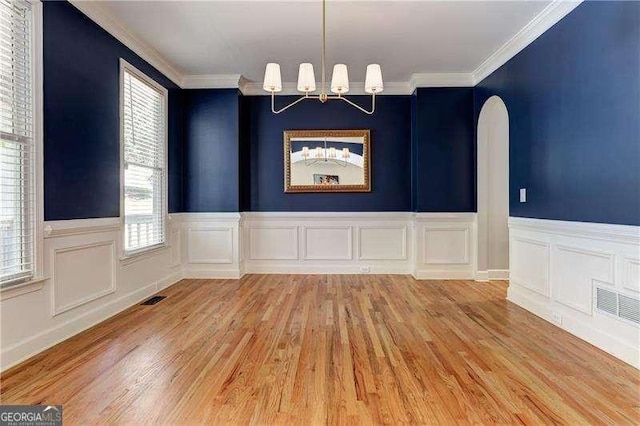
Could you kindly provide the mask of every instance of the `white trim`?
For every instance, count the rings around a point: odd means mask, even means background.
[[[487,58],[471,72],[431,73],[413,73],[407,81],[385,82],[385,90],[377,96],[392,95],[411,95],[418,87],[473,87],[513,57],[579,5],[584,0],[554,0],[494,53]],[[241,74],[214,74],[192,75],[182,73],[177,66],[163,56],[152,46],[135,35],[120,20],[97,1],[77,0],[70,0],[70,3],[118,40],[154,67],[181,88],[189,89],[206,88],[238,88],[246,96],[270,95],[262,90],[262,82],[247,81]],[[283,91],[278,95],[299,95],[296,82],[283,82]],[[351,82],[350,95],[364,95],[364,82]]]
[[[169,154],[168,147],[169,106],[168,90],[121,57],[119,63],[120,68],[119,75],[119,128],[120,138],[119,142],[120,156],[120,216],[122,227],[121,237],[122,245],[122,252],[120,257],[124,259],[130,259],[143,254],[149,251],[154,251],[168,246],[167,242],[169,225],[168,204],[168,158]],[[157,91],[163,97],[164,117],[164,122],[163,129],[164,161],[162,177],[162,205],[164,209],[163,214],[164,218],[162,231],[163,239],[161,243],[150,246],[140,248],[130,252],[126,251],[125,237],[124,184],[125,177],[124,152],[124,75],[125,71],[133,75],[147,84]]]
[[[583,340],[588,342],[621,360],[639,369],[640,369],[640,348],[630,344],[616,337],[616,335],[595,327],[586,322],[581,317],[583,314],[570,315],[567,310],[563,316],[563,320],[561,328]],[[550,311],[548,304],[535,299],[528,294],[519,287],[515,287],[510,285],[507,292],[507,300],[534,314],[544,320],[556,326],[560,326],[553,319],[552,315],[553,307]]]
[[[111,218],[101,218],[48,221],[44,222],[44,238],[49,238],[101,232],[109,232],[118,231],[121,226],[121,220],[118,216]]]
[[[640,244],[640,229],[638,226],[596,223],[589,222],[567,221],[518,217],[510,217],[508,223],[510,228],[542,232],[546,233],[610,241],[632,244]]]
[[[409,82],[409,94],[411,94],[418,88],[454,87],[474,87],[474,79],[472,73],[416,73],[411,75]]]
[[[117,275],[116,252],[116,242],[112,239],[103,241],[99,241],[87,244],[82,244],[61,248],[53,248],[51,258],[51,273],[53,280],[53,284],[51,294],[51,316],[56,316],[93,301],[113,293],[117,292]],[[96,293],[91,294],[60,307],[57,305],[57,298],[56,285],[58,281],[58,277],[56,265],[56,256],[61,253],[65,253],[89,249],[99,247],[109,247],[111,252],[111,258],[109,262],[111,266],[111,281],[109,287]]]
[[[239,88],[242,77],[240,74],[231,74],[227,75],[186,75],[182,77],[181,86],[184,89],[198,89],[209,88],[216,89]]]
[[[40,277],[29,281],[14,285],[0,288],[0,301],[8,300],[9,299],[29,293],[40,290],[44,287],[45,281],[49,279],[48,277]]]
[[[226,212],[215,213],[201,212],[195,212],[193,213],[187,212],[183,213],[171,213],[171,221],[175,223],[192,221],[194,222],[211,221],[215,221],[236,222],[240,221],[242,217],[246,213]]]
[[[476,212],[458,212],[460,213],[453,212],[441,213],[435,212],[433,213],[428,212],[424,213],[412,213],[416,221],[428,221],[463,222],[471,222],[475,220],[476,216]]]
[[[373,226],[367,225],[360,225],[356,227],[358,253],[357,260],[362,261],[392,260],[408,260],[407,252],[408,242],[408,225],[396,225],[398,226],[382,225]],[[389,229],[402,231],[402,251],[399,256],[394,257],[376,256],[362,256],[362,230],[378,230],[382,229]]]
[[[168,78],[173,81],[176,85],[181,86],[184,77],[181,71],[172,63],[165,58],[153,47],[132,33],[120,20],[101,5],[99,1],[73,0],[69,2],[97,24]]]
[[[554,0],[529,22],[522,29],[490,56],[483,61],[472,73],[472,80],[473,86],[478,84],[525,48],[579,5],[584,0]]]
[[[243,220],[251,221],[263,219],[280,219],[288,221],[310,219],[334,220],[361,219],[408,220],[412,220],[414,213],[408,212],[295,212],[288,211],[284,212],[243,212],[242,215]]]
[[[43,11],[42,1],[30,0],[32,11],[32,79],[34,119],[34,164],[35,168],[34,185],[35,214],[34,221],[33,250],[34,262],[33,281],[41,281],[44,273],[44,196],[44,170],[43,137],[44,133],[43,120],[44,116],[43,97]]]
[[[2,352],[0,369],[4,371],[61,342],[66,340],[79,333],[129,308],[157,292],[178,282],[183,278],[181,273],[176,273],[156,282],[107,303],[61,324],[42,331],[7,348],[3,348]]]
[[[463,271],[441,270],[417,270],[412,274],[415,279],[420,280],[473,280],[475,275],[471,272],[462,270]]]

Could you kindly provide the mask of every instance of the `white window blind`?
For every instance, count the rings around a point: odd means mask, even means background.
[[[166,94],[146,80],[144,76],[124,66],[122,84],[123,98],[123,137],[124,183],[125,253],[129,254],[163,244],[165,240],[165,213],[166,209],[165,194],[166,165],[165,140]]]
[[[0,286],[4,287],[31,279],[34,273],[34,139],[31,39],[32,34],[31,5],[23,0],[0,0],[0,231],[1,235],[0,258]]]

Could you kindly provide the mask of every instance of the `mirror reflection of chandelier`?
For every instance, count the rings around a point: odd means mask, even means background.
[[[330,90],[337,95],[328,95],[326,91],[326,70],[325,63],[326,51],[325,47],[326,19],[326,0],[322,1],[322,74],[321,93],[317,95],[311,95],[316,89],[316,82],[312,63],[301,63],[299,67],[297,90],[305,94],[289,104],[277,110],[275,108],[275,93],[282,91],[282,83],[280,65],[276,63],[268,63],[266,67],[263,85],[264,90],[271,93],[271,109],[274,114],[278,114],[306,99],[316,99],[323,103],[329,100],[341,100],[369,115],[375,112],[375,95],[383,91],[383,84],[381,68],[379,64],[369,64],[366,69],[364,92],[371,94],[372,100],[371,110],[365,109],[343,96],[349,91],[349,81],[347,68],[345,64],[334,64]]]
[[[305,146],[302,148],[301,155],[304,159],[304,164],[308,166],[321,162],[328,163],[330,162],[341,166],[346,167],[351,156],[350,152],[348,148],[342,148],[338,156],[338,150],[334,147],[327,147],[327,141],[325,138],[324,143],[324,147],[319,146],[312,150]]]

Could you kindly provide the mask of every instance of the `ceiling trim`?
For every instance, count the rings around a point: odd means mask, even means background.
[[[554,0],[508,41],[495,52],[481,63],[472,73],[474,86],[479,83],[499,68],[516,55],[582,3],[583,0]]]
[[[511,59],[578,6],[584,0],[554,0],[516,34],[470,73],[413,73],[407,82],[387,82],[381,95],[403,95],[412,94],[418,87],[473,87]],[[239,88],[243,94],[249,96],[268,95],[262,88],[262,82],[252,82],[245,79],[241,74],[211,75],[184,75],[179,68],[160,54],[155,48],[132,33],[120,20],[101,5],[99,1],[77,0],[69,0],[70,3],[180,87],[188,89],[205,88]],[[295,82],[284,82],[281,95],[298,95]],[[350,94],[354,95],[365,94],[363,82],[352,82]]]
[[[131,33],[119,19],[103,7],[98,1],[76,0],[69,0],[71,4],[126,46],[154,67],[177,85],[182,87],[183,74],[176,66],[166,59],[155,49],[147,43]]]
[[[218,89],[239,88],[241,79],[243,79],[242,74],[230,74],[226,75],[185,75],[182,79],[181,87],[185,89]]]
[[[468,73],[416,73],[411,76],[409,81],[410,93],[412,93],[416,88],[439,87],[474,87],[474,82],[472,74]]]

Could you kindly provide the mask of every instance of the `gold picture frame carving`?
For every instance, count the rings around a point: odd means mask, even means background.
[[[357,130],[290,130],[284,131],[284,193],[321,193],[350,192],[354,193],[359,192],[371,192],[370,137],[370,130],[355,129]],[[363,162],[364,184],[356,185],[291,185],[291,138],[301,138],[302,137],[363,137]]]

